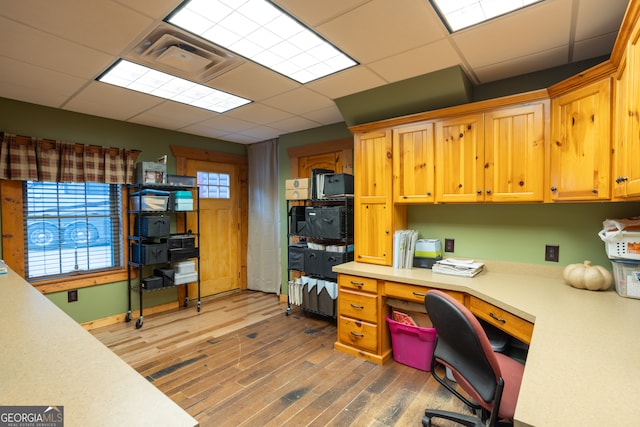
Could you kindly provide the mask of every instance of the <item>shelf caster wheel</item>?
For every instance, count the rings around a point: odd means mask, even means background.
[[[201,303],[199,300],[197,303],[197,312],[200,312],[201,310]]]
[[[135,325],[136,329],[140,329],[142,327],[143,323],[143,317],[139,317],[141,318],[138,318]]]
[[[186,298],[185,297],[184,302],[183,306],[185,307],[188,307],[189,303],[189,302],[188,298]]]
[[[289,308],[288,307],[285,311],[285,315],[288,316],[290,315],[291,309]]]
[[[127,322],[127,323],[131,321],[132,320],[132,316],[131,311],[128,311],[126,314],[125,318],[125,322]]]

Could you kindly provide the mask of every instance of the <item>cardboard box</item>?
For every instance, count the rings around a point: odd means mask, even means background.
[[[137,162],[136,165],[136,179],[137,183],[142,184],[161,184],[165,183],[166,175],[166,165],[161,163],[153,162]]]
[[[305,200],[310,198],[310,193],[309,178],[299,178],[293,179],[286,180],[285,190],[285,194],[286,200]]]

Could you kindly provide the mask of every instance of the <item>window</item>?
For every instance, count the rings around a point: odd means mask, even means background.
[[[114,268],[122,267],[121,216],[121,191],[119,185],[94,183],[63,183],[26,181],[23,186],[25,241],[25,272],[27,280],[41,280],[65,277]]]
[[[198,171],[197,174],[197,183],[199,187],[199,195],[200,199],[209,198],[230,199],[230,175],[222,173],[202,172]]]

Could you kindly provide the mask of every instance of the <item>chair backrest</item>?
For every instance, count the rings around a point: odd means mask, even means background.
[[[498,381],[501,375],[499,365],[490,342],[477,318],[462,304],[444,292],[436,290],[430,290],[425,297],[425,308],[437,332],[437,340],[433,355],[436,359],[448,365],[465,380],[458,383],[464,390],[472,395],[481,397],[484,402],[478,402],[483,406],[492,405]],[[469,385],[474,390],[469,390]]]

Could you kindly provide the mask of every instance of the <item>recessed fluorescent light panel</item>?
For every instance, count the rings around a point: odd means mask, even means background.
[[[96,80],[106,83],[152,95],[219,113],[223,113],[251,102],[252,101],[199,84],[122,59]]]
[[[193,33],[303,84],[357,65],[355,61],[267,0],[191,0],[186,2],[167,18],[167,22]]]
[[[506,14],[539,2],[543,0],[430,0],[449,30],[453,32],[478,24],[496,17],[502,15]]]

